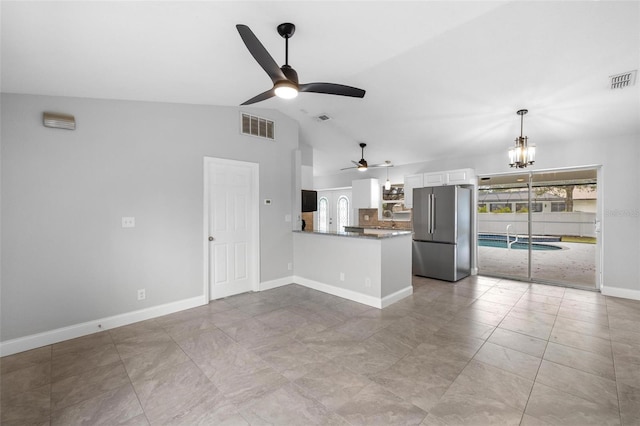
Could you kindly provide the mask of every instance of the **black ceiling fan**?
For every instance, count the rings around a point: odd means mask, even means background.
[[[277,31],[285,40],[285,64],[280,68],[248,26],[241,24],[235,25],[248,50],[272,80],[273,84],[272,88],[246,101],[240,105],[247,105],[259,102],[277,96],[284,98],[294,98],[298,92],[310,92],[364,98],[365,90],[349,86],[322,82],[299,84],[297,73],[288,63],[288,41],[293,35],[295,31],[295,25],[291,23],[284,23],[277,26]]]
[[[368,165],[367,161],[364,158],[364,148],[366,147],[366,143],[359,143],[362,153],[361,158],[358,162],[351,160],[354,166],[340,169],[343,170],[353,169],[355,168],[360,171],[364,171],[369,168],[388,167],[394,167],[388,160],[383,163],[371,165]]]

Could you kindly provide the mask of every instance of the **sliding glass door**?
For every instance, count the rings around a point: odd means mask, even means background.
[[[561,171],[542,174],[533,174],[531,184],[539,213],[532,215],[532,231],[535,243],[531,251],[532,269],[531,277],[534,281],[556,283],[596,289],[596,258],[597,236],[595,231],[597,196],[597,181],[594,175],[571,178]]]
[[[479,266],[481,274],[518,279],[527,279],[529,275],[529,252],[523,244],[524,236],[529,235],[529,223],[528,216],[522,206],[528,204],[529,195],[528,184],[529,176],[526,174],[510,175],[508,181],[486,185],[481,184],[495,178],[490,178],[480,182],[478,197],[478,206],[479,228],[478,238]]]
[[[598,288],[597,275],[598,246],[596,233],[597,209],[597,169],[585,169],[581,170],[538,171],[484,177],[479,181],[478,202],[478,265],[480,274],[530,281],[594,289]]]

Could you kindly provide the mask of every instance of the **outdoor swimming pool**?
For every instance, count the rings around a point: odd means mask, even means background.
[[[478,234],[478,245],[484,247],[507,248],[507,242],[506,235],[492,234]],[[562,247],[550,244],[541,243],[542,241],[547,242],[559,242],[561,237],[536,236],[532,236],[532,250],[562,250]],[[509,241],[513,242],[511,245],[511,249],[528,250],[529,246],[527,237],[519,237],[517,242],[514,242],[516,236],[510,236]]]

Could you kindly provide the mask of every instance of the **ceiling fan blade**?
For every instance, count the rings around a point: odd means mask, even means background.
[[[248,105],[262,101],[270,98],[276,95],[275,94],[275,93],[273,88],[272,88],[248,100],[241,104],[242,105]]]
[[[358,167],[353,166],[355,167],[350,167],[342,168],[339,170],[344,170],[355,169]]]
[[[278,81],[287,80],[285,75],[272,57],[264,47],[248,26],[239,23],[236,27],[244,43],[249,51],[258,63],[265,71],[269,76],[274,84]]]
[[[378,163],[380,164],[369,165],[368,167],[380,168],[383,167],[393,167],[393,164],[389,163]]]
[[[360,162],[357,162],[352,160],[351,162],[356,166],[360,166]]]
[[[299,92],[308,92],[329,94],[336,95],[348,96],[352,97],[363,98],[365,94],[365,90],[349,86],[337,84],[329,83],[315,82],[317,83],[308,83],[299,85]]]

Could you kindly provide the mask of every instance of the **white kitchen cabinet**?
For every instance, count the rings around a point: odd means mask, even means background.
[[[405,184],[405,207],[409,208],[413,208],[413,189],[416,188],[449,185],[474,185],[476,177],[473,169],[458,169],[446,171],[423,173],[421,174],[407,175],[404,180]]]
[[[475,174],[473,169],[456,169],[458,170],[453,170],[438,172],[425,173],[423,179],[424,183],[424,187],[448,185],[471,185],[475,183]]]
[[[404,204],[406,208],[413,208],[413,188],[420,188],[424,186],[424,174],[415,174],[413,175],[406,175],[404,178]]]
[[[356,216],[359,209],[372,208],[378,209],[380,202],[380,188],[378,179],[372,178],[368,179],[361,179],[352,181],[352,187],[353,207],[356,214]]]

